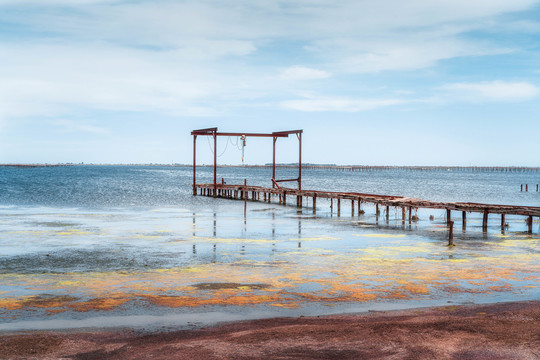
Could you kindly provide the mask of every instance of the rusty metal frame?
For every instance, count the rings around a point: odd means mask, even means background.
[[[302,166],[302,136],[303,130],[295,130],[281,131],[269,133],[249,133],[227,132],[218,132],[217,126],[212,128],[209,128],[194,130],[190,133],[193,137],[193,195],[196,195],[196,142],[197,136],[212,136],[214,141],[213,151],[214,157],[214,177],[213,181],[214,189],[213,196],[216,197],[217,191],[217,138],[221,136],[239,136],[252,137],[269,137],[273,138],[272,183],[272,188],[279,187],[278,182],[294,181],[298,182],[298,189],[301,190]],[[298,174],[298,178],[294,179],[276,180],[276,142],[278,138],[286,138],[295,133],[299,141],[299,151]],[[301,201],[301,197],[299,197],[298,201]]]

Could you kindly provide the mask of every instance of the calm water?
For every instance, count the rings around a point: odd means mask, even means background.
[[[111,166],[76,166],[70,167],[32,168],[25,169],[4,167],[0,169],[0,205],[70,207],[74,206],[82,208],[95,207],[172,206],[207,206],[205,200],[195,199],[191,196],[192,171],[189,167]],[[303,170],[303,188],[334,191],[355,191],[367,193],[405,196],[437,201],[463,201],[540,206],[540,196],[534,192],[536,184],[540,183],[540,172],[477,172],[434,170],[430,171],[415,171],[397,169],[361,172],[344,172],[328,170]],[[242,183],[246,177],[249,184],[270,187],[271,169],[233,168],[219,168],[218,179],[224,178],[227,183]],[[213,178],[212,168],[198,168],[198,182],[211,182]],[[278,178],[293,178],[298,175],[293,169],[278,169]],[[520,184],[530,184],[531,192],[520,192]],[[214,200],[207,205],[215,206]]]
[[[447,247],[444,211],[421,210],[418,221],[410,225],[402,222],[400,213],[392,211],[389,222],[377,219],[368,205],[363,216],[337,216],[330,214],[328,203],[319,201],[316,216],[310,209],[249,201],[245,217],[242,202],[191,195],[191,169],[186,167],[114,166],[76,166],[50,168],[0,168],[0,326],[0,330],[37,329],[96,326],[123,326],[153,328],[197,325],[219,321],[283,315],[296,316],[461,303],[537,299],[540,295],[540,224],[535,222],[533,235],[525,234],[525,222],[519,217],[507,217],[508,229],[501,231],[498,220],[492,220],[487,233],[481,232],[481,220],[470,215],[467,230],[456,232],[454,249]],[[353,191],[405,196],[444,201],[463,201],[540,206],[540,192],[520,192],[520,184],[529,184],[533,191],[540,180],[540,173],[515,173],[444,171],[394,170],[343,172],[324,170],[304,170],[304,189]],[[228,183],[242,183],[246,177],[249,184],[269,186],[270,171],[266,169],[223,168],[217,175]],[[198,182],[211,182],[211,168],[199,168]],[[295,171],[280,169],[278,178],[295,178]]]

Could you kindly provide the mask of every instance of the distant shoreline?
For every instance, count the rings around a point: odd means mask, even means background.
[[[350,165],[318,164],[308,163],[302,165],[302,169],[325,169],[347,171],[389,170],[408,170],[429,171],[434,170],[457,171],[469,171],[473,172],[482,171],[519,172],[531,171],[540,172],[540,167],[524,166],[445,166],[441,165],[437,166],[433,165],[417,166],[393,165]],[[192,164],[171,164],[149,163],[117,164],[79,163],[62,163],[52,164],[46,163],[24,164],[13,164],[7,163],[5,164],[0,164],[0,167],[35,168],[42,167],[90,166],[144,166],[167,167],[192,167]],[[272,168],[272,164],[235,165],[225,164],[220,164],[216,167],[223,168]],[[275,166],[279,168],[297,168],[299,164],[289,163],[285,164],[281,163]],[[213,167],[213,164],[201,164],[196,167]]]

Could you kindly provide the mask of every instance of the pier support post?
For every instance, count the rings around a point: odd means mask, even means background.
[[[412,208],[410,205],[408,208],[408,217],[409,225],[412,221]]]
[[[528,192],[528,184],[526,184],[525,187],[525,191]]]
[[[316,198],[317,198],[316,194],[314,194],[313,199],[313,214],[317,213],[316,212]]]
[[[379,206],[378,202],[377,204],[376,202],[376,217],[378,218],[380,213]]]
[[[451,211],[452,210],[448,209],[446,211],[447,224],[450,224],[451,220]]]
[[[488,221],[488,211],[486,210],[484,210],[483,216],[483,220],[482,227],[484,232],[487,231]]]
[[[355,200],[351,200],[351,216],[354,217],[355,213]]]
[[[337,201],[337,214],[339,218],[340,215],[340,200],[341,200],[338,196]]]
[[[330,202],[331,216],[333,213],[333,198],[330,198]]]
[[[386,206],[386,220],[388,224],[389,221],[389,206]]]
[[[196,188],[196,143],[197,135],[194,135],[193,138],[193,195],[197,195]]]
[[[448,246],[454,246],[453,239],[453,233],[454,221],[450,221],[448,227],[449,225],[449,241]]]
[[[505,214],[501,214],[501,228],[504,232],[505,226]]]
[[[532,234],[533,221],[533,217],[532,216],[528,216],[527,222],[528,224],[528,233],[531,234]]]
[[[361,214],[361,200],[358,200],[358,216],[362,215]]]
[[[467,220],[466,211],[462,211],[462,227],[464,231],[466,228]]]
[[[405,207],[402,207],[402,220],[404,223],[406,216],[406,211]]]
[[[217,136],[216,134],[217,130],[213,132],[214,146],[214,152],[213,150],[214,156],[214,171],[213,184],[214,186],[213,195],[214,199],[216,197],[217,183]]]

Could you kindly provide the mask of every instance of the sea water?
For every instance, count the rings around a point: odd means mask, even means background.
[[[220,321],[280,316],[312,315],[425,306],[537,299],[540,294],[540,252],[539,223],[535,221],[532,234],[527,233],[523,217],[507,216],[508,227],[501,230],[499,218],[492,218],[487,232],[483,232],[479,216],[469,215],[467,226],[463,231],[456,213],[455,247],[448,247],[444,210],[419,210],[417,221],[410,224],[401,220],[401,211],[391,209],[389,219],[375,216],[374,208],[366,205],[362,215],[352,214],[350,204],[343,200],[340,218],[330,211],[329,201],[319,198],[315,214],[310,199],[304,199],[304,207],[249,201],[244,214],[244,202],[192,195],[192,168],[179,166],[68,166],[27,168],[0,167],[0,330],[119,326],[154,328],[199,325]],[[540,172],[516,172],[385,169],[357,172],[345,172],[328,169],[303,169],[303,189],[396,195],[439,201],[480,202],[498,204],[540,206],[540,193],[536,192],[535,184],[540,183]],[[218,169],[218,179],[231,184],[270,186],[271,169],[227,167]],[[197,182],[212,182],[212,168],[198,167]],[[295,178],[298,170],[278,168],[278,178]],[[529,184],[529,192],[520,191],[520,184]]]

